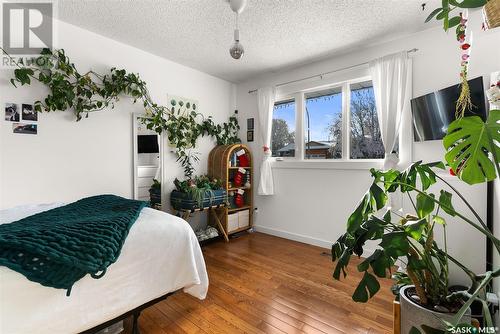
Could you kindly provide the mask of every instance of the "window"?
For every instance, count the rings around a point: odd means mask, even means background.
[[[305,94],[304,132],[304,159],[342,159],[342,87],[336,87],[320,91],[317,91]]]
[[[372,82],[365,72],[358,71],[360,79],[341,82],[326,86],[322,81],[322,87],[315,89],[304,87],[303,91],[283,91],[285,98],[275,104],[273,111],[272,138],[271,148],[273,157],[294,157],[292,165],[300,161],[314,161],[318,163],[297,164],[305,167],[310,168],[322,167],[329,164],[320,163],[321,160],[327,162],[342,161],[342,164],[338,164],[339,168],[363,168],[374,163],[367,160],[379,160],[377,164],[382,162],[385,155],[385,151],[381,136],[373,86]],[[393,153],[399,154],[399,137]],[[355,162],[354,165],[344,164],[344,162]]]
[[[280,101],[275,103],[273,111],[272,129],[271,138],[271,148],[273,157],[295,157],[295,151],[295,100],[291,99],[291,100]]]
[[[371,81],[350,84],[350,159],[380,159],[384,158],[385,152],[381,137],[376,108],[373,86]]]

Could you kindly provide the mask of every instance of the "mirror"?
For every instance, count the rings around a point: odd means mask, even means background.
[[[147,117],[142,113],[133,113],[133,155],[134,199],[147,201],[151,201],[151,207],[161,210],[161,176],[162,158],[161,160],[162,145],[161,136],[155,132],[147,129],[145,125],[141,122],[141,118]]]

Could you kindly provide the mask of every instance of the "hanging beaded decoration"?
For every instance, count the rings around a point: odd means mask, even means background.
[[[470,58],[471,37],[472,33],[467,33],[467,12],[463,13],[459,13],[461,18],[460,23],[457,27],[456,31],[457,35],[457,39],[460,44],[461,54],[461,70],[460,74],[461,82],[461,91],[458,99],[456,103],[456,118],[462,118],[466,110],[472,109],[473,105],[471,100],[469,84],[467,79],[468,71],[469,58]]]

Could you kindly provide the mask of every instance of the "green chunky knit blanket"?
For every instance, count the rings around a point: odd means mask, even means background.
[[[36,214],[14,222],[0,225],[0,264],[18,272],[22,274],[32,281],[54,288],[66,289],[68,297],[74,283],[88,274],[95,278],[99,278],[104,275],[108,266],[116,261],[119,255],[130,228],[137,218],[142,209],[146,206],[146,202],[127,199],[112,195],[101,195],[82,199],[74,203]]]

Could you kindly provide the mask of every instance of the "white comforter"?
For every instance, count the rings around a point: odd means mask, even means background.
[[[87,275],[73,286],[70,297],[66,297],[66,290],[45,287],[30,281],[20,274],[0,265],[0,334],[59,333],[63,334],[76,333],[88,329],[119,316],[127,311],[168,293],[180,289],[200,299],[205,299],[208,287],[208,278],[203,257],[197,239],[189,225],[183,219],[149,208],[144,208],[131,229],[117,261],[109,267],[105,276],[100,279],[94,279]],[[27,206],[0,211],[0,224],[8,223],[27,216],[59,206],[60,204]]]

